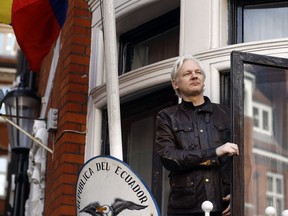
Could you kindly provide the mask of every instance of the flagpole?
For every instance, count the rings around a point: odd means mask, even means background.
[[[110,147],[110,155],[115,157],[123,161],[122,142],[121,128],[120,109],[119,88],[118,73],[117,47],[116,38],[116,24],[115,19],[114,4],[113,0],[104,0],[103,3],[103,14],[104,42],[105,62],[106,82],[107,98],[108,120],[109,137]]]

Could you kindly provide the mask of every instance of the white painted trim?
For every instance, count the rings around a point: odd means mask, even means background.
[[[10,68],[8,68],[0,67],[0,75],[1,79],[0,80],[0,84],[4,82],[10,82],[11,84],[15,81],[16,75],[16,71],[17,73],[16,69]],[[7,86],[6,84],[4,85],[3,83],[3,86]]]
[[[56,42],[55,48],[54,49],[54,53],[52,61],[50,68],[49,75],[45,92],[44,97],[42,97],[42,107],[40,115],[41,120],[42,119],[44,119],[46,114],[48,102],[49,101],[54,82],[54,79],[58,62],[59,57],[60,43],[60,36],[59,36]]]
[[[85,151],[85,162],[94,156],[97,156],[101,154],[101,142],[102,120],[102,110],[95,107],[93,100],[90,96],[88,99],[87,120],[86,118],[87,124],[87,129]],[[95,40],[92,40],[90,60],[89,81],[89,92],[94,88],[99,85],[103,84],[104,66],[104,52],[103,33],[101,29],[97,27],[92,29],[92,37]],[[96,125],[95,122],[99,122]]]
[[[162,84],[166,82],[170,82],[170,71],[175,60],[175,58],[173,58],[144,67],[125,74],[119,77],[119,86],[120,96],[128,95],[140,90]],[[91,95],[93,99],[96,108],[103,108],[106,104],[106,88],[105,84],[97,87],[91,91]]]
[[[220,46],[220,18],[221,20],[220,11],[220,1],[218,0],[211,0],[210,7],[211,13],[210,11],[211,17],[211,25],[210,46],[212,48],[216,48]]]
[[[98,156],[101,154],[101,142],[102,136],[101,138],[102,124],[102,110],[94,107],[93,101],[90,96],[88,100],[88,107],[89,107],[87,115],[87,128],[88,128],[86,137],[85,154],[85,158],[84,159],[86,163],[91,157]]]
[[[288,164],[288,158],[278,154],[274,153],[270,151],[266,151],[261,149],[253,148],[252,152],[255,154],[265,157],[276,160],[276,161]]]
[[[214,82],[214,79],[219,80],[219,71],[224,70],[228,70],[230,67],[230,53],[234,50],[278,57],[284,57],[288,58],[288,38],[284,39],[278,40],[270,40],[253,43],[246,43],[229,46],[198,53],[193,55],[205,65],[205,69],[208,69],[207,74],[207,87],[205,94],[210,97],[213,102],[219,102],[219,88]],[[143,67],[120,76],[119,79],[120,97],[128,95],[147,88],[151,88],[155,86],[170,82],[170,72],[173,64],[177,57],[176,57]],[[93,89],[90,93],[94,101],[95,108],[103,108],[106,104],[106,90],[105,83]],[[212,79],[213,83],[210,83]]]

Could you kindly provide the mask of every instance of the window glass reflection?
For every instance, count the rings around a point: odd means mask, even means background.
[[[0,197],[6,196],[5,195],[5,190],[6,182],[7,166],[7,158],[3,156],[1,156],[0,159]]]
[[[8,27],[3,28],[1,24],[0,27],[0,56],[11,57],[16,57],[17,53],[17,45],[16,38],[12,30],[13,29],[6,28]]]
[[[129,164],[141,177],[145,182],[151,190],[151,180],[152,167],[153,137],[153,126],[154,120],[152,116],[147,117],[142,119],[138,119],[132,122],[131,125],[129,137],[128,150],[129,159],[128,160]]]
[[[285,207],[284,203],[286,196],[287,187],[284,186],[285,178],[288,174],[288,139],[287,130],[288,126],[287,122],[288,106],[287,96],[288,94],[288,71],[283,69],[251,64],[244,64],[245,76],[245,107],[244,136],[244,140],[245,150],[244,154],[245,194],[245,216],[264,215],[266,206],[273,206],[276,210],[278,216],[280,216]]]

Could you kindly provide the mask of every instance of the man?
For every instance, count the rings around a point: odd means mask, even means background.
[[[169,170],[170,186],[171,191],[169,195],[167,212],[169,216],[185,216],[190,215],[197,216],[204,215],[201,205],[204,201],[209,200],[213,205],[213,209],[210,215],[230,215],[230,185],[232,158],[233,155],[239,155],[238,146],[229,142],[230,138],[230,123],[229,108],[217,104],[211,103],[208,97],[204,96],[204,88],[205,74],[199,62],[191,56],[187,55],[179,58],[174,65],[171,74],[171,81],[177,95],[182,98],[182,103],[163,110],[158,113],[156,122],[157,128],[156,141],[159,155],[164,167]]]

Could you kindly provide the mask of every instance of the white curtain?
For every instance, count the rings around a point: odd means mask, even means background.
[[[257,7],[250,8],[252,7],[246,7],[243,14],[244,18],[243,38],[243,42],[247,42],[279,38],[288,37],[288,7],[281,7],[271,8]]]

